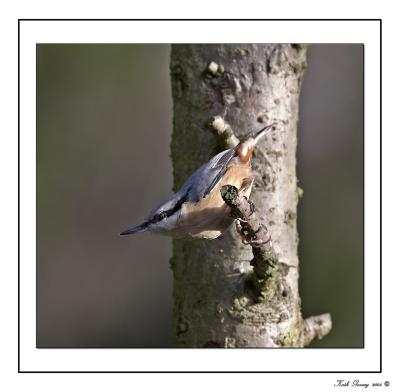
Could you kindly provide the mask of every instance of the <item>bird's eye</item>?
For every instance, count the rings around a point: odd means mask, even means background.
[[[158,214],[157,215],[157,220],[160,221],[164,219],[164,217],[165,219],[167,215],[166,212],[163,211]]]

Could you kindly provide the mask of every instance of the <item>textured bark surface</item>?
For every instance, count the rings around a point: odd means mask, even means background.
[[[275,123],[275,129],[258,144],[253,157],[255,180],[251,197],[256,206],[259,219],[267,226],[278,261],[290,267],[283,273],[274,274],[258,296],[247,283],[254,273],[252,264],[253,254],[251,246],[244,244],[233,226],[220,238],[212,241],[202,240],[174,240],[171,264],[174,274],[174,311],[178,346],[193,347],[255,347],[302,346],[309,343],[314,336],[323,336],[330,328],[330,318],[326,316],[315,317],[306,322],[302,320],[298,287],[298,272],[296,212],[299,193],[296,175],[296,140],[299,92],[306,63],[306,49],[303,45],[275,44],[212,44],[202,45],[172,45],[171,74],[174,111],[174,127],[171,147],[174,172],[174,185],[176,191],[192,172],[227,144],[236,142],[233,133],[240,138],[268,124]],[[219,137],[215,137],[211,127]]]

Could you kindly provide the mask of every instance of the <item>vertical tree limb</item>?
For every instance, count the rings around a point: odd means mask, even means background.
[[[303,45],[275,44],[244,45],[222,44],[218,45],[173,45],[171,56],[171,75],[174,106],[174,129],[171,146],[174,172],[174,185],[177,190],[189,175],[225,145],[231,146],[237,143],[236,135],[242,137],[266,124],[275,123],[275,129],[259,145],[254,153],[253,168],[256,176],[251,197],[257,207],[257,213],[252,222],[246,211],[246,204],[240,203],[250,225],[266,226],[271,237],[270,247],[244,245],[233,226],[218,240],[174,240],[171,264],[174,274],[174,310],[178,345],[190,347],[256,347],[305,346],[316,336],[321,336],[329,332],[331,323],[328,315],[302,321],[298,288],[298,272],[296,214],[298,195],[296,172],[296,138],[299,93],[306,62],[306,49]],[[224,196],[226,203],[232,193],[227,192]],[[230,200],[234,203],[238,200],[233,196]]]

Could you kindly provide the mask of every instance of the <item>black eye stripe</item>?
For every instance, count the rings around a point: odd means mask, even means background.
[[[168,216],[167,212],[164,212],[164,211],[156,215],[157,220],[159,221],[166,218]]]
[[[157,214],[151,219],[147,222],[150,224],[159,222],[164,219],[170,216],[171,216],[180,209],[182,205],[187,199],[187,194],[189,193],[186,193],[182,198],[178,200],[174,207],[170,208],[169,210],[163,211]]]

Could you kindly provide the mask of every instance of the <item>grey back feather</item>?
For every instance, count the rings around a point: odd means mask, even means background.
[[[154,215],[163,211],[171,211],[175,210],[178,203],[189,202],[196,203],[209,194],[219,182],[227,170],[228,165],[235,155],[235,149],[228,149],[216,155],[194,172],[185,182],[179,191],[170,198],[154,209],[149,214],[148,219],[152,218]]]
[[[231,161],[235,154],[235,149],[228,149],[216,155],[194,172],[186,181],[179,192],[183,192],[184,195],[188,190],[188,201],[195,203],[208,195],[218,183],[226,172],[228,164]]]

